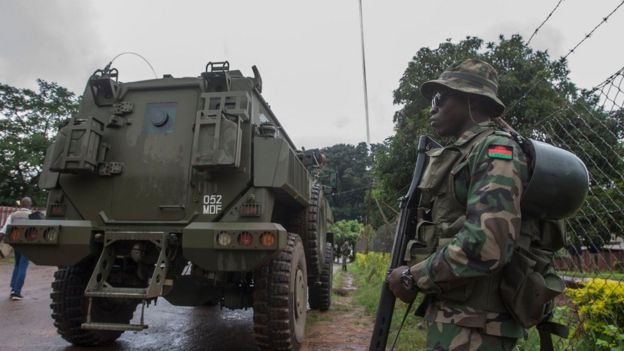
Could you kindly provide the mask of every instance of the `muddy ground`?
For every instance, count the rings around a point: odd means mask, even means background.
[[[23,291],[24,299],[20,301],[9,300],[9,282],[13,265],[0,264],[0,351],[69,351],[90,350],[94,351],[113,350],[225,350],[239,351],[256,350],[253,338],[252,310],[222,310],[218,307],[182,307],[172,306],[163,299],[159,299],[158,304],[147,309],[145,318],[150,328],[142,332],[126,332],[113,344],[106,347],[87,348],[73,347],[65,341],[57,334],[50,316],[50,285],[56,268],[30,265]],[[308,323],[305,343],[301,349],[305,351],[321,351],[366,350],[372,324],[370,317],[364,315],[363,309],[352,306],[350,292],[353,288],[351,276],[347,274],[344,278],[341,293],[347,296],[334,296],[332,310],[324,313],[312,312]],[[135,322],[137,322],[139,313],[135,312]]]

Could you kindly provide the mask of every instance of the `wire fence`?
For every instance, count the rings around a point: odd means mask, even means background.
[[[554,318],[571,327],[571,335],[567,340],[556,339],[557,350],[624,350],[624,67],[593,89],[583,92],[579,98],[567,102],[558,111],[544,119],[534,136],[559,147],[572,151],[584,161],[590,174],[590,187],[585,203],[575,216],[566,221],[568,246],[556,255],[555,264],[559,273],[569,285],[565,295],[557,300]]]

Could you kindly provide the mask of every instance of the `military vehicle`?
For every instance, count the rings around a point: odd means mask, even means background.
[[[232,309],[253,308],[254,337],[261,350],[296,350],[303,341],[307,308],[326,310],[330,307],[333,253],[333,235],[327,229],[333,218],[321,186],[314,177],[324,157],[316,150],[298,151],[262,96],[262,80],[256,66],[252,67],[254,77],[245,77],[239,70],[229,70],[229,62],[210,62],[198,78],[177,78],[167,75],[160,79],[123,83],[118,80],[119,72],[110,65],[94,73],[88,81],[78,113],[63,127],[47,152],[40,186],[48,190],[47,220],[18,222],[7,230],[7,241],[36,264],[58,266],[52,285],[52,317],[59,334],[70,343],[78,345],[97,345],[115,340],[125,331],[139,331],[147,328],[144,318],[144,307],[161,296],[175,306],[219,305]],[[140,323],[131,324],[135,309],[141,313]]]

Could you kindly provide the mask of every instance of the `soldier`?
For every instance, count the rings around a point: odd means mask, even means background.
[[[423,194],[420,204],[426,214],[425,218],[419,218],[418,237],[432,243],[434,248],[415,265],[398,267],[390,273],[387,280],[390,288],[397,297],[406,302],[413,301],[417,291],[426,294],[421,311],[425,310],[424,315],[428,325],[427,350],[512,350],[518,338],[524,336],[524,329],[506,310],[500,298],[499,289],[503,266],[510,261],[516,240],[519,236],[521,223],[520,200],[528,175],[526,156],[510,134],[502,129],[506,125],[499,117],[506,107],[497,96],[497,72],[490,64],[474,59],[470,59],[446,69],[437,80],[425,82],[421,88],[423,95],[432,100],[430,123],[437,134],[443,137],[454,137],[456,141],[448,146],[428,152],[429,162],[419,186]]]
[[[350,248],[349,243],[345,241],[342,245],[341,247],[342,263],[342,269],[343,271],[347,271],[347,264],[349,256],[351,251]]]

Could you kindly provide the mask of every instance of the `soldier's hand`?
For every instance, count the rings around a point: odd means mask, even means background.
[[[407,289],[401,282],[401,276],[406,270],[410,270],[408,266],[401,266],[396,268],[387,275],[386,281],[388,284],[390,289],[396,297],[406,303],[412,302],[415,298],[417,293],[416,289]]]

